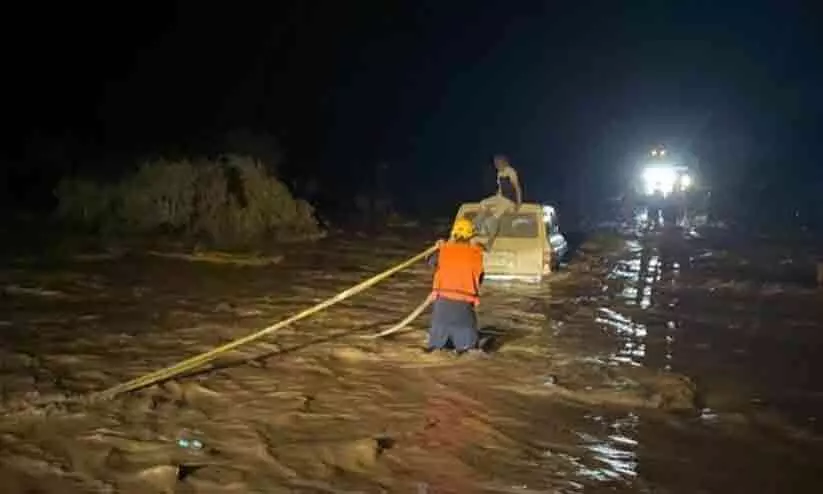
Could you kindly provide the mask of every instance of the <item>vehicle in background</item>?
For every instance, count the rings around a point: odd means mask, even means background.
[[[704,182],[695,178],[696,169],[688,163],[695,158],[687,159],[685,155],[674,154],[662,146],[656,146],[650,150],[643,160],[639,163],[640,167],[635,184],[635,192],[629,201],[633,218],[641,218],[646,227],[650,228],[676,226],[683,227],[693,226],[701,217],[707,215],[708,200],[710,193]],[[627,217],[624,210],[624,219],[633,220]]]
[[[516,213],[509,213],[502,216],[499,229],[490,249],[484,257],[485,280],[511,280],[533,282],[538,282],[558,268],[560,262],[568,252],[568,244],[558,225],[556,209],[551,206],[524,202]],[[479,203],[467,203],[461,205],[455,219],[464,217],[474,221],[477,217],[481,207]],[[476,240],[485,245],[489,239],[480,232]]]

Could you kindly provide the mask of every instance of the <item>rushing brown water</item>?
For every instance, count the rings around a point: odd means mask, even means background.
[[[412,493],[535,492],[624,492],[689,493],[818,492],[823,448],[815,429],[821,411],[819,293],[792,275],[784,253],[739,251],[721,236],[710,241],[658,234],[628,239],[606,237],[592,243],[548,283],[538,287],[490,285],[485,288],[480,317],[485,333],[496,335],[494,353],[459,358],[421,354],[426,317],[392,339],[367,338],[401,318],[425,297],[431,273],[422,264],[306,321],[220,359],[212,369],[97,404],[35,406],[36,402],[99,390],[242,336],[320,301],[426,247],[401,233],[381,238],[331,239],[285,252],[281,259],[244,265],[218,258],[209,262],[153,256],[77,258],[48,265],[12,262],[2,270],[3,295],[0,315],[3,412],[0,418],[0,466],[5,492],[205,492],[408,492]],[[178,439],[201,441],[203,448],[179,446]]]

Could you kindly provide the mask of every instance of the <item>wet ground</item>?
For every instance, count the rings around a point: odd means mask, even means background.
[[[399,231],[382,237],[333,237],[265,259],[155,255],[82,256],[60,261],[21,259],[7,262],[0,273],[0,363],[2,398],[0,421],[0,470],[5,492],[266,493],[380,492],[441,493],[506,492],[621,492],[688,493],[821,492],[823,460],[819,422],[823,416],[821,303],[810,261],[794,248],[768,242],[748,243],[721,231],[686,239],[681,233],[593,237],[563,271],[541,287],[485,286],[480,318],[486,334],[496,335],[494,353],[461,357],[421,354],[426,317],[391,339],[368,338],[406,316],[426,295],[431,273],[422,263],[329,310],[220,358],[209,370],[98,403],[62,403],[62,399],[101,390],[247,334],[321,301],[427,247],[424,240]],[[200,440],[202,448],[179,446],[178,439]]]

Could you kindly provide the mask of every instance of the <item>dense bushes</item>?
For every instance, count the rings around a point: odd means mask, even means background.
[[[161,232],[205,240],[223,247],[248,245],[265,239],[316,235],[319,231],[312,206],[305,201],[294,198],[286,186],[268,173],[260,163],[244,156],[229,155],[216,160],[182,161],[158,160],[142,164],[135,173],[114,184],[103,184],[81,179],[62,180],[55,191],[58,201],[57,213],[60,219],[74,226],[99,232],[143,235]]]

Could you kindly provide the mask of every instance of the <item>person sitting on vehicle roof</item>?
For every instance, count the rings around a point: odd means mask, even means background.
[[[483,249],[470,241],[475,235],[473,223],[468,218],[460,218],[454,223],[449,241],[438,241],[438,249],[432,257],[435,267],[431,296],[434,300],[426,353],[446,349],[450,342],[457,354],[461,354],[477,347],[478,341],[477,319],[475,310],[479,302],[479,289],[483,279]]]
[[[481,212],[475,222],[486,236],[490,237],[489,244],[499,229],[500,220],[504,214],[517,211],[522,203],[522,189],[518,174],[505,155],[494,155],[494,165],[497,171],[497,189],[496,194],[485,199],[480,202]]]

